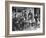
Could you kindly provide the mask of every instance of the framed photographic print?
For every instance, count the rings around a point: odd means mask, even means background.
[[[5,31],[6,34],[4,35],[9,36],[27,36],[40,35],[44,35],[45,33],[45,4],[43,3],[35,3],[31,2],[33,3],[29,2],[24,2],[10,1],[6,1],[5,5],[6,3],[5,12],[6,10],[5,16],[6,20],[5,18],[6,22],[5,20],[6,24],[5,22],[6,26],[6,29],[5,27],[6,33]]]

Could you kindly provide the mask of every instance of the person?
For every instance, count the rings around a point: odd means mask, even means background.
[[[28,21],[29,25],[27,26],[30,26],[32,22],[32,16],[31,9],[28,14]]]
[[[31,9],[28,14],[28,20],[31,24],[32,22],[32,18],[33,14],[32,16]]]
[[[22,15],[24,18],[24,20],[28,19],[26,18],[27,14],[26,16],[26,11],[24,10],[22,11]]]
[[[18,26],[17,22],[18,23],[17,19],[18,20],[16,17],[12,19],[12,30],[15,31],[19,29]]]
[[[31,12],[31,9],[28,14],[28,20],[32,19],[32,15],[33,16]]]

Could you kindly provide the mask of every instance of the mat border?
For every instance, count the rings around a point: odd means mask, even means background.
[[[27,2],[15,1],[5,1],[5,37],[15,37],[26,36],[34,36],[41,35],[45,35],[45,3],[41,3],[31,2]],[[18,3],[25,4],[36,5],[43,5],[43,33],[36,33],[24,34],[15,34],[9,35],[9,27],[8,29],[9,25],[9,11],[8,10],[10,2],[11,3]]]

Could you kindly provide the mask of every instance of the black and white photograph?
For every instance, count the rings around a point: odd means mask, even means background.
[[[12,31],[28,31],[35,30],[40,28],[40,8],[27,7],[14,7],[13,5],[12,10]]]
[[[41,35],[45,35],[45,4],[44,3],[30,2],[26,2],[22,1],[24,2],[21,2],[17,1],[19,2],[15,1],[9,1],[7,2],[6,0],[5,4],[6,2],[5,10],[6,14],[5,12],[5,18],[6,16],[5,21],[5,34],[6,32],[5,36],[9,38],[10,37],[15,37],[28,36],[34,36]]]
[[[23,36],[31,36],[40,35],[44,35],[45,33],[45,28],[44,30],[45,26],[45,14],[44,10],[45,12],[44,3],[37,3],[31,2],[33,3],[27,2],[18,2],[12,1],[14,2],[6,2],[6,9],[5,7],[6,11],[6,27],[5,25],[6,31],[6,36],[14,36],[12,37],[16,36],[14,37]]]
[[[41,5],[33,5],[25,4],[21,4],[15,3],[17,4],[10,4],[9,7],[10,5],[9,10],[10,13],[9,16],[10,14],[9,19],[10,17],[9,24],[10,22],[9,27],[9,34],[28,34],[26,33],[31,34],[37,33],[35,34],[39,33],[37,34],[43,33],[43,6]]]

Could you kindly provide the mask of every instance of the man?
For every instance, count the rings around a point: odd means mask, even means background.
[[[28,14],[28,21],[29,19],[31,23],[32,21],[32,16],[33,16],[31,12],[31,9]]]

